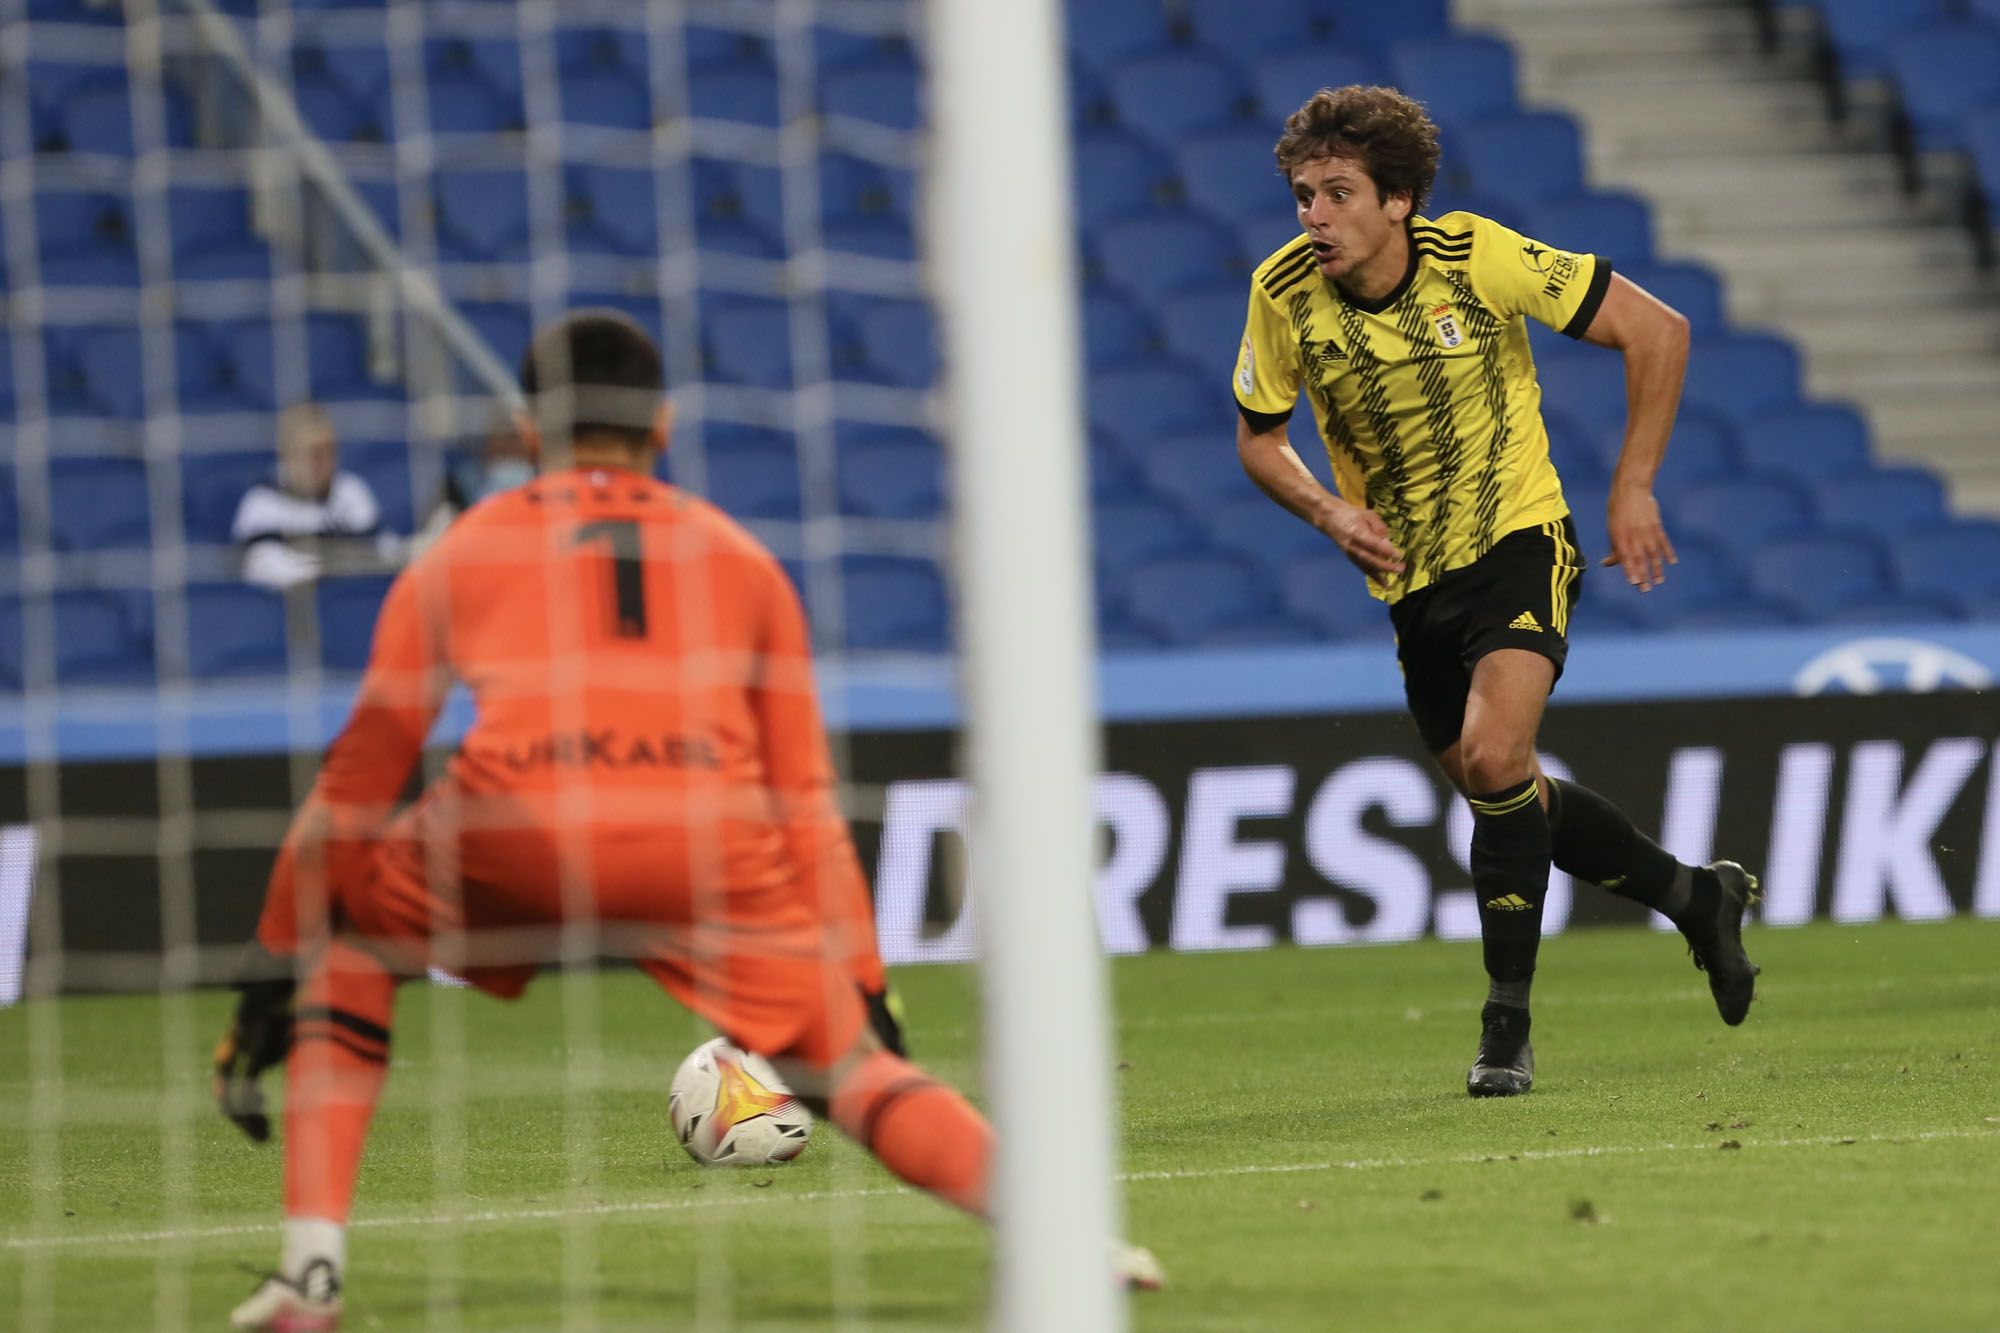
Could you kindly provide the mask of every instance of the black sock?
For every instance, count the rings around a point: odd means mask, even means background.
[[[1536,783],[1532,777],[1506,790],[1469,796],[1474,822],[1470,861],[1475,897],[1478,902],[1486,970],[1493,982],[1523,983],[1534,973],[1551,860],[1550,825],[1537,795]]]
[[[1549,824],[1554,866],[1565,872],[1677,919],[1688,908],[1694,873],[1641,832],[1623,812],[1596,792],[1571,782],[1550,778]]]

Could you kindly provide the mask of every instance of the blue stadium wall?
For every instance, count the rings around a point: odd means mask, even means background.
[[[1763,874],[1766,925],[2000,914],[2000,629],[1944,626],[1882,634],[1813,630],[1658,637],[1606,635],[1580,640],[1541,737],[1546,764],[1606,792],[1686,859],[1737,858]],[[1432,769],[1404,715],[1391,653],[1373,646],[1106,657],[1100,673],[1106,764],[1095,795],[1104,841],[1096,893],[1104,942],[1111,952],[1313,946],[1477,935],[1465,855],[1470,818]],[[157,816],[157,753],[187,753],[193,781],[197,937],[220,957],[251,930],[272,852],[240,837],[246,814],[280,827],[297,752],[314,755],[345,713],[345,690],[306,703],[278,689],[191,697],[187,710],[163,709],[155,695],[108,693],[33,717],[0,708],[0,824],[27,818],[28,729],[57,747],[65,814]],[[961,878],[969,793],[955,774],[958,742],[948,663],[826,670],[828,705],[844,729],[848,778],[883,794],[854,824],[863,859],[874,879],[885,957],[900,964],[972,957],[977,894]],[[161,866],[154,855],[51,845],[34,912],[57,915],[28,936],[63,940],[65,988],[94,991],[154,986],[161,943]],[[1556,876],[1548,927],[1643,921],[1633,905]],[[441,720],[436,742],[447,749],[467,713],[462,701]]]

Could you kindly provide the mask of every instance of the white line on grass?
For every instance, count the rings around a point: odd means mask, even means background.
[[[915,1194],[901,1185],[852,1189],[627,1201],[623,1202],[472,1210],[449,1213],[357,1218],[352,1224],[355,1229],[462,1228],[570,1218],[653,1214],[806,1201],[832,1201]],[[1597,1145],[1488,1154],[1479,1153],[1209,1167],[1119,1173],[1125,1183],[1163,1183],[1264,1175],[1427,1168],[1488,1162],[1544,1162],[1689,1151],[1716,1151],[1717,1140],[1692,1143]],[[0,1250],[26,1250],[59,1247],[104,1247],[268,1235],[277,1229],[273,1221],[58,1236],[21,1236],[0,1238]],[[2000,1137],[2000,1128],[1964,1126],[1905,1133],[1744,1140],[1742,1149],[1801,1148],[1854,1144],[1904,1143]]]

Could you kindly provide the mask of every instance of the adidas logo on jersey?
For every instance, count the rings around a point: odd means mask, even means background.
[[[1499,911],[1520,911],[1531,910],[1532,905],[1517,894],[1509,894],[1487,901],[1483,904],[1488,910]]]
[[[1541,632],[1542,628],[1530,611],[1523,610],[1507,627],[1516,630],[1523,630]]]

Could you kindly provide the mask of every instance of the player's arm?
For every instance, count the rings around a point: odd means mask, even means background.
[[[1309,470],[1289,442],[1286,419],[1253,419],[1247,411],[1238,413],[1237,442],[1238,457],[1247,474],[1273,500],[1332,539],[1356,566],[1368,574],[1401,573],[1405,568],[1402,555],[1390,539],[1386,523],[1373,511],[1346,501],[1326,489]]]
[[[1236,442],[1239,461],[1254,483],[1277,503],[1331,538],[1356,566],[1368,574],[1401,573],[1404,567],[1401,554],[1390,541],[1386,524],[1373,511],[1346,501],[1324,488],[1303,463],[1289,441],[1287,427],[1300,386],[1296,345],[1288,321],[1254,281],[1233,386],[1239,413]]]
[[[901,1028],[880,956],[870,891],[836,794],[836,779],[818,702],[807,623],[797,593],[773,564],[764,642],[760,646],[759,679],[753,692],[770,795],[783,827],[808,909],[829,931],[869,1009],[871,1027],[897,1054],[903,1051]]]
[[[377,620],[369,662],[347,723],[329,747],[312,790],[292,822],[273,869],[258,930],[258,941],[275,956],[287,956],[326,930],[327,914],[340,889],[364,873],[365,859],[414,772],[426,738],[445,697],[448,679],[442,660],[440,620],[431,612],[431,581],[443,572],[428,561],[413,566],[394,581]]]
[[[1664,580],[1664,566],[1677,560],[1653,493],[1653,483],[1668,444],[1681,395],[1690,342],[1689,323],[1684,316],[1621,275],[1612,274],[1598,310],[1582,335],[1587,342],[1620,351],[1624,360],[1628,408],[1625,438],[1613,476],[1607,524],[1612,548],[1604,563],[1622,566],[1630,583],[1647,590]]]

